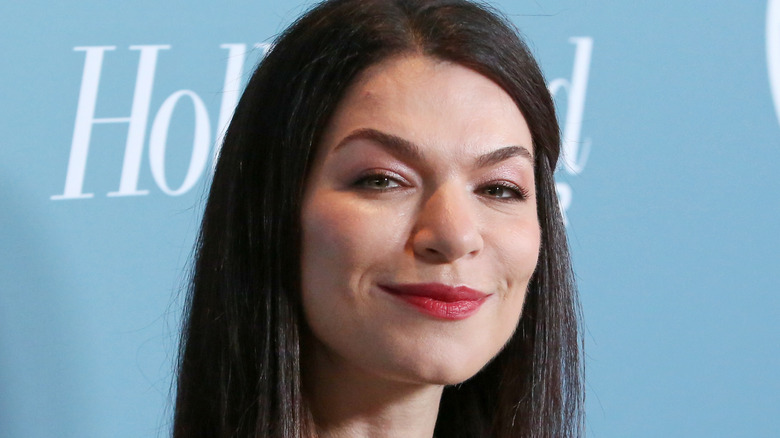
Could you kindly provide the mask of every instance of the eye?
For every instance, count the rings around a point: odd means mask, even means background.
[[[504,201],[519,201],[526,200],[529,194],[527,190],[516,185],[504,182],[496,183],[481,187],[477,192],[482,194],[488,197],[498,199]]]
[[[377,173],[363,176],[353,183],[353,186],[373,190],[387,190],[402,187],[401,182],[395,178],[385,174]]]

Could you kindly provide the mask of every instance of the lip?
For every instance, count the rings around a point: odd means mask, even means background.
[[[440,319],[451,320],[460,320],[468,318],[477,312],[489,294],[464,286],[453,286],[437,283],[419,283],[415,284],[403,284],[379,285],[383,291],[394,296],[411,305],[423,313]]]

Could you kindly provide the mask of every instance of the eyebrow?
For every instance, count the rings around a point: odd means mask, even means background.
[[[526,158],[533,166],[534,160],[529,150],[521,146],[506,146],[481,156],[477,160],[475,168],[482,168],[491,166],[513,157],[518,156]]]
[[[387,149],[392,153],[406,159],[414,161],[424,161],[424,155],[417,145],[403,138],[374,129],[370,128],[363,128],[352,132],[340,141],[334,149],[334,151],[342,147],[346,144],[352,141],[362,139],[370,140],[375,142]]]
[[[420,162],[424,160],[424,155],[418,146],[414,143],[400,137],[371,128],[363,128],[354,131],[342,139],[335,147],[334,151],[355,140],[364,139],[374,141],[394,154],[408,160]],[[528,149],[522,146],[515,145],[511,146],[506,146],[485,154],[478,157],[475,164],[475,168],[482,168],[491,166],[513,157],[518,156],[525,158],[533,165],[534,163],[533,157]]]

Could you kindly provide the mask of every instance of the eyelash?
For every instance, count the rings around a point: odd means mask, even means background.
[[[404,180],[396,175],[380,172],[376,172],[360,176],[352,185],[355,187],[363,189],[382,192],[392,190],[399,188],[407,187],[408,183]],[[527,189],[508,182],[497,182],[481,186],[475,191],[485,195],[490,198],[505,202],[513,202],[524,201],[528,199],[530,195]],[[497,196],[488,194],[488,191],[496,189],[505,190],[509,192],[510,196]],[[387,184],[394,184],[394,187],[381,187],[370,184],[380,182]]]
[[[513,202],[524,201],[528,199],[530,195],[527,189],[507,182],[498,182],[478,188],[478,191],[487,194],[487,191],[496,188],[509,191],[512,195],[507,197],[501,196],[488,195],[491,198],[504,202]]]
[[[380,172],[376,172],[361,176],[351,185],[368,190],[383,191],[391,190],[408,185],[398,176]],[[387,182],[393,182],[397,187],[386,187],[370,186],[369,182],[377,182],[381,180]]]

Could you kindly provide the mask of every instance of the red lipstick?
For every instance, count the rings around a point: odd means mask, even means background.
[[[489,294],[464,286],[450,286],[438,283],[421,283],[417,284],[406,284],[380,285],[381,289],[390,294],[395,296],[417,308],[421,312],[437,318],[451,320],[462,320],[476,313]]]

